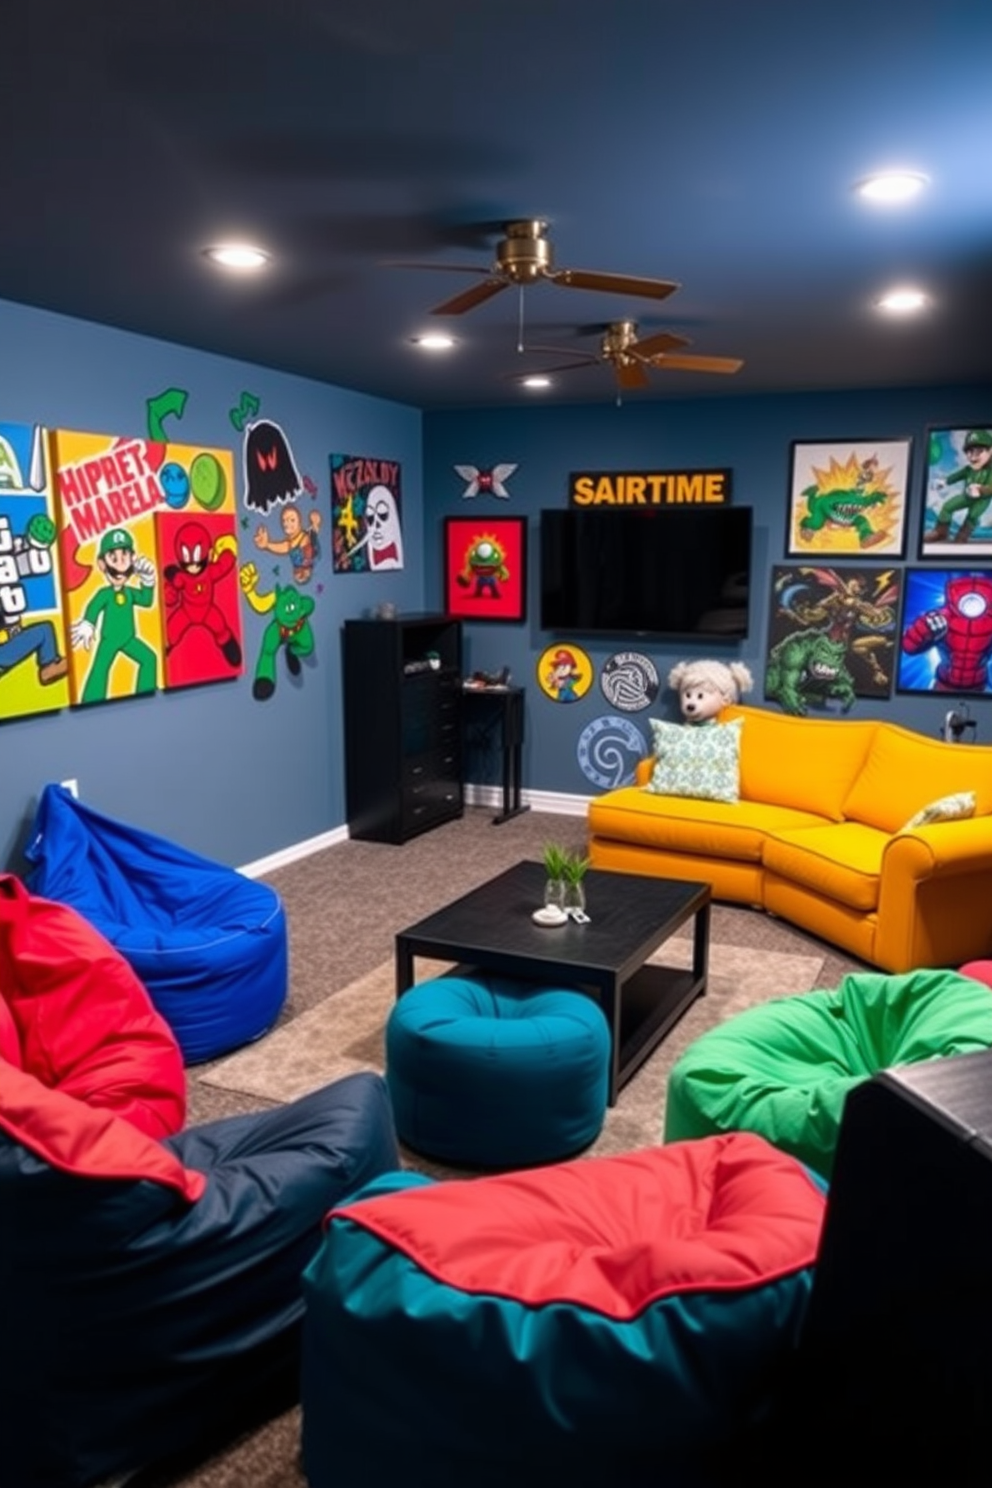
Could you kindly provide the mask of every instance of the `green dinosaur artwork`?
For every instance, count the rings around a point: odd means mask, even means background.
[[[765,694],[769,699],[779,702],[786,711],[798,715],[806,715],[810,705],[823,708],[829,699],[839,698],[843,712],[848,712],[855,698],[854,680],[846,665],[844,643],[832,641],[820,631],[810,629],[795,632],[776,644],[769,653],[765,681]]]
[[[806,511],[799,524],[800,539],[808,541],[817,533],[826,528],[853,529],[857,536],[859,548],[867,548],[885,540],[887,534],[874,528],[867,514],[874,507],[885,506],[888,497],[878,489],[855,489],[823,491],[814,485],[804,489],[802,494],[806,503]]]
[[[790,552],[796,555],[854,554],[871,549],[890,554],[902,553],[911,440],[895,440],[853,444],[810,444],[798,442],[793,447],[791,489]]]

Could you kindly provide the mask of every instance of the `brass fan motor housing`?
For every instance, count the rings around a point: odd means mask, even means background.
[[[516,284],[532,283],[545,276],[553,268],[553,252],[551,244],[545,236],[548,224],[539,219],[508,223],[506,227],[507,236],[496,245],[496,270],[505,274],[510,281]]]

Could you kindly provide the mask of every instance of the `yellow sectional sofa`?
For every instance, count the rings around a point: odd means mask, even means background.
[[[923,967],[951,966],[992,955],[992,747],[943,743],[884,722],[802,718],[744,706],[722,709],[718,723],[740,720],[740,798],[733,803],[648,792],[654,761],[641,761],[636,783],[595,797],[588,807],[589,854],[593,867],[711,883],[714,898],[764,908],[883,970],[896,974]],[[936,800],[962,792],[975,793],[974,816],[907,828],[910,819]]]

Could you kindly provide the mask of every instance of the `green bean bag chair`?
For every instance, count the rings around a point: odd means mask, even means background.
[[[705,1033],[688,1048],[670,1071],[663,1138],[668,1142],[738,1130],[754,1131],[828,1180],[847,1091],[885,1068],[992,1048],[992,991],[982,982],[954,971],[924,970],[899,975],[860,973],[846,975],[837,988],[794,995],[753,1007]]]

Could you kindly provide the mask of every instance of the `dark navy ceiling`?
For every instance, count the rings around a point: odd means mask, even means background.
[[[429,408],[613,400],[614,374],[606,362],[568,371],[543,395],[522,393],[516,374],[573,358],[516,349],[522,312],[524,344],[595,353],[607,322],[633,318],[642,337],[668,330],[691,342],[691,353],[744,358],[736,377],[662,370],[625,400],[992,380],[992,6],[989,0],[354,0],[162,0],[25,0],[4,9],[0,94],[0,297],[72,314]],[[431,317],[430,308],[483,280],[448,265],[489,268],[505,221],[546,218],[557,267],[677,280],[681,287],[664,302],[543,282],[506,289],[462,316]],[[891,166],[925,173],[928,188],[902,208],[868,207],[852,189],[867,174]],[[273,254],[263,274],[229,279],[202,256],[205,246],[239,236]],[[884,316],[873,303],[885,290],[909,284],[925,290],[931,304],[914,318]],[[428,357],[411,338],[443,327],[458,338],[453,351]],[[413,260],[439,266],[430,272],[393,265]]]

